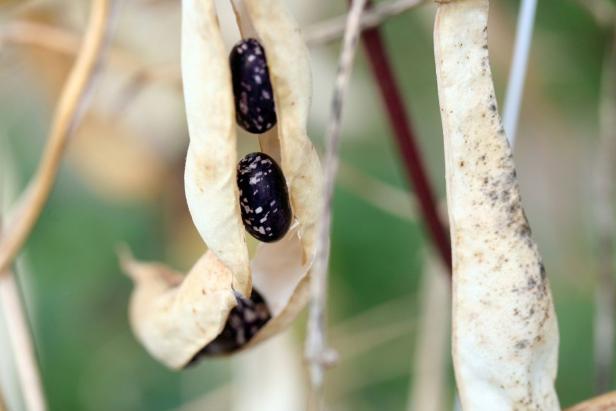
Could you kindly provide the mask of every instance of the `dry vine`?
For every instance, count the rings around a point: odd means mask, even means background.
[[[43,209],[55,180],[68,140],[76,128],[82,114],[85,109],[86,99],[93,83],[94,76],[108,30],[111,7],[111,0],[94,0],[87,29],[82,46],[72,70],[66,83],[55,111],[46,146],[36,173],[7,216],[6,224],[0,236],[0,273],[5,273],[24,244]]]

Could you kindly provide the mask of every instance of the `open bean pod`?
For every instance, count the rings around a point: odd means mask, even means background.
[[[487,36],[488,0],[455,0],[441,2],[438,8],[435,26],[435,53],[439,98],[444,137],[448,207],[453,249],[453,353],[456,378],[463,409],[476,411],[517,410],[560,410],[554,387],[556,374],[559,336],[550,288],[544,267],[522,206],[513,157],[498,114],[489,61]]]
[[[288,233],[278,242],[259,244],[251,261],[247,249],[236,181],[237,152],[234,101],[228,55],[223,43],[213,0],[182,0],[182,70],[187,117],[190,139],[185,172],[185,187],[188,206],[196,227],[209,250],[184,278],[162,265],[138,263],[130,259],[124,259],[124,268],[135,281],[136,287],[130,303],[130,320],[137,337],[153,356],[171,368],[182,368],[201,354],[229,353],[245,348],[279,332],[293,320],[308,300],[309,272],[315,255],[315,236],[322,182],[322,173],[317,154],[306,132],[311,86],[308,53],[298,28],[281,0],[248,0],[235,2],[243,11],[237,15],[241,27],[250,25],[266,51],[276,108],[277,126],[260,138],[262,150],[280,163],[285,177],[295,221]],[[229,313],[235,318],[254,303],[253,284],[259,296],[264,298],[271,318],[263,327],[229,327]],[[235,332],[236,344],[219,343],[219,335]],[[255,317],[249,311],[244,317]]]

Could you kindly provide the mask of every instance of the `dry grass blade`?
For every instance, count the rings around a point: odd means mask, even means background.
[[[54,51],[58,53],[67,54],[75,54],[79,48],[80,41],[78,36],[71,32],[63,29],[46,24],[24,20],[18,20],[7,24],[0,33],[0,42],[35,46]]]
[[[614,312],[616,308],[614,252],[615,243],[616,222],[614,215],[615,210],[613,202],[614,195],[613,176],[615,171],[614,164],[616,160],[616,79],[614,72],[616,65],[616,36],[614,36],[606,54],[602,78],[602,93],[600,105],[600,136],[595,173],[595,225],[597,232],[598,270],[595,297],[594,344],[595,388],[597,393],[605,392],[612,386],[613,380],[614,348],[615,337],[614,320]]]
[[[446,275],[444,266],[430,253],[425,260],[425,266],[421,281],[422,282],[420,298],[420,316],[413,361],[412,382],[407,410],[412,411],[443,411],[448,404],[446,388],[447,370],[449,362],[448,344],[449,338],[451,301],[450,284]]]
[[[616,391],[613,391],[604,395],[590,399],[581,403],[564,410],[566,411],[616,411]]]
[[[326,136],[325,177],[323,199],[323,213],[320,223],[317,241],[316,257],[313,270],[313,276],[310,286],[311,296],[306,347],[306,356],[309,362],[310,373],[312,409],[323,409],[322,387],[324,376],[324,367],[332,362],[332,351],[328,349],[326,341],[326,323],[325,318],[327,283],[327,277],[330,249],[330,236],[332,213],[332,201],[336,175],[338,167],[338,151],[341,127],[343,101],[352,70],[356,50],[360,32],[360,19],[367,0],[355,0],[352,5],[347,22],[331,108],[331,116]]]
[[[366,10],[363,14],[360,21],[361,26],[361,30],[377,27],[387,20],[403,13],[424,3],[426,0],[393,0],[388,2],[380,3],[374,7]],[[343,15],[325,21],[319,22],[305,29],[304,36],[308,45],[317,45],[329,43],[339,38],[344,32],[346,26],[347,16]]]
[[[12,351],[15,359],[15,365],[23,398],[27,409],[31,411],[43,411],[47,409],[45,398],[33,344],[17,284],[13,273],[7,272],[0,280],[0,305],[5,315],[8,334],[11,340]]]
[[[430,238],[446,266],[451,270],[451,248],[448,230],[439,215],[434,193],[425,168],[424,163],[410,117],[407,113],[404,103],[385,45],[378,28],[373,28],[362,33],[363,42],[373,74],[378,85],[383,103],[386,108],[389,122],[409,181],[413,186],[418,207]],[[372,2],[368,2],[369,7]]]
[[[46,146],[36,173],[9,214],[6,225],[0,236],[0,273],[5,273],[22,247],[38,218],[54,183],[68,139],[76,127],[81,113],[84,109],[87,92],[90,88],[97,63],[103,47],[111,10],[111,0],[94,0],[86,34],[82,46],[72,70],[62,92],[60,99],[55,111]]]

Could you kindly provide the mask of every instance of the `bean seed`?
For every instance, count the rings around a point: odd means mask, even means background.
[[[212,356],[231,353],[239,349],[251,340],[254,336],[272,317],[266,302],[260,293],[253,289],[250,299],[245,298],[238,293],[235,294],[237,300],[237,304],[230,312],[223,330],[220,334],[193,357],[188,365],[195,364],[202,356]]]
[[[240,204],[242,219],[246,230],[257,239],[264,242],[274,242],[282,238],[291,226],[292,214],[286,182],[282,171],[276,162],[269,156],[263,153],[258,152],[246,155],[238,164],[237,181],[240,197]]]
[[[259,134],[264,133],[273,127],[277,121],[273,91],[270,79],[265,52],[258,40],[254,39],[245,39],[234,46],[230,54],[230,63],[232,75],[233,90],[235,99],[236,121],[242,128],[251,133]]]

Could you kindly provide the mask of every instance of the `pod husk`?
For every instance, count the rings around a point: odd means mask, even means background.
[[[253,284],[267,302],[272,318],[241,350],[278,333],[290,324],[308,301],[309,275],[315,252],[315,235],[322,182],[322,173],[316,151],[306,133],[311,83],[307,50],[295,23],[284,7],[282,0],[246,1],[247,14],[239,17],[251,20],[265,49],[275,96],[278,124],[276,128],[260,138],[263,151],[279,160],[288,185],[295,221],[290,231],[278,243],[259,243],[250,265],[241,216],[236,181],[237,155],[232,87],[227,55],[223,45],[212,0],[183,0],[182,68],[190,144],[187,156],[185,179],[187,201],[194,222],[209,250],[184,278],[164,266],[138,263],[131,259],[123,268],[135,279],[136,287],[131,302],[131,324],[138,338],[153,356],[171,368],[182,368],[221,332],[231,309],[236,305],[234,290],[248,297]]]
[[[151,355],[169,367],[175,369],[183,368],[207,343],[211,341],[222,331],[229,313],[236,304],[235,295],[229,290],[233,273],[211,252],[206,252],[185,277],[162,264],[137,262],[126,254],[122,258],[122,267],[135,282],[135,289],[132,293],[129,308],[129,318],[134,333]]]
[[[183,0],[182,43],[182,72],[187,119],[190,138],[185,171],[185,188],[187,201],[195,226],[206,244],[233,273],[235,290],[246,296],[250,296],[251,284],[248,249],[246,245],[245,232],[241,217],[236,179],[237,149],[233,94],[231,84],[231,76],[227,52],[220,32],[213,0]]]
[[[487,36],[488,0],[457,0],[439,4],[435,26],[435,52],[440,108],[444,135],[448,206],[453,252],[453,354],[456,378],[463,409],[476,411],[523,410],[560,410],[554,386],[557,369],[558,329],[548,280],[522,206],[513,158],[498,113],[489,64]]]
[[[289,232],[280,243],[260,244],[251,265],[254,281],[258,288],[263,291],[274,317],[253,339],[249,344],[255,344],[287,327],[307,303],[309,296],[309,272],[315,257],[317,222],[321,212],[319,197],[322,192],[323,176],[318,156],[306,130],[309,111],[312,82],[310,70],[309,54],[299,28],[282,0],[244,0],[246,15],[237,17],[250,19],[248,26],[254,29],[266,52],[270,77],[273,85],[278,121],[276,129],[278,139],[272,134],[261,139],[261,148],[273,157],[280,160],[282,169],[286,179],[297,227]],[[267,292],[276,289],[275,293]]]

